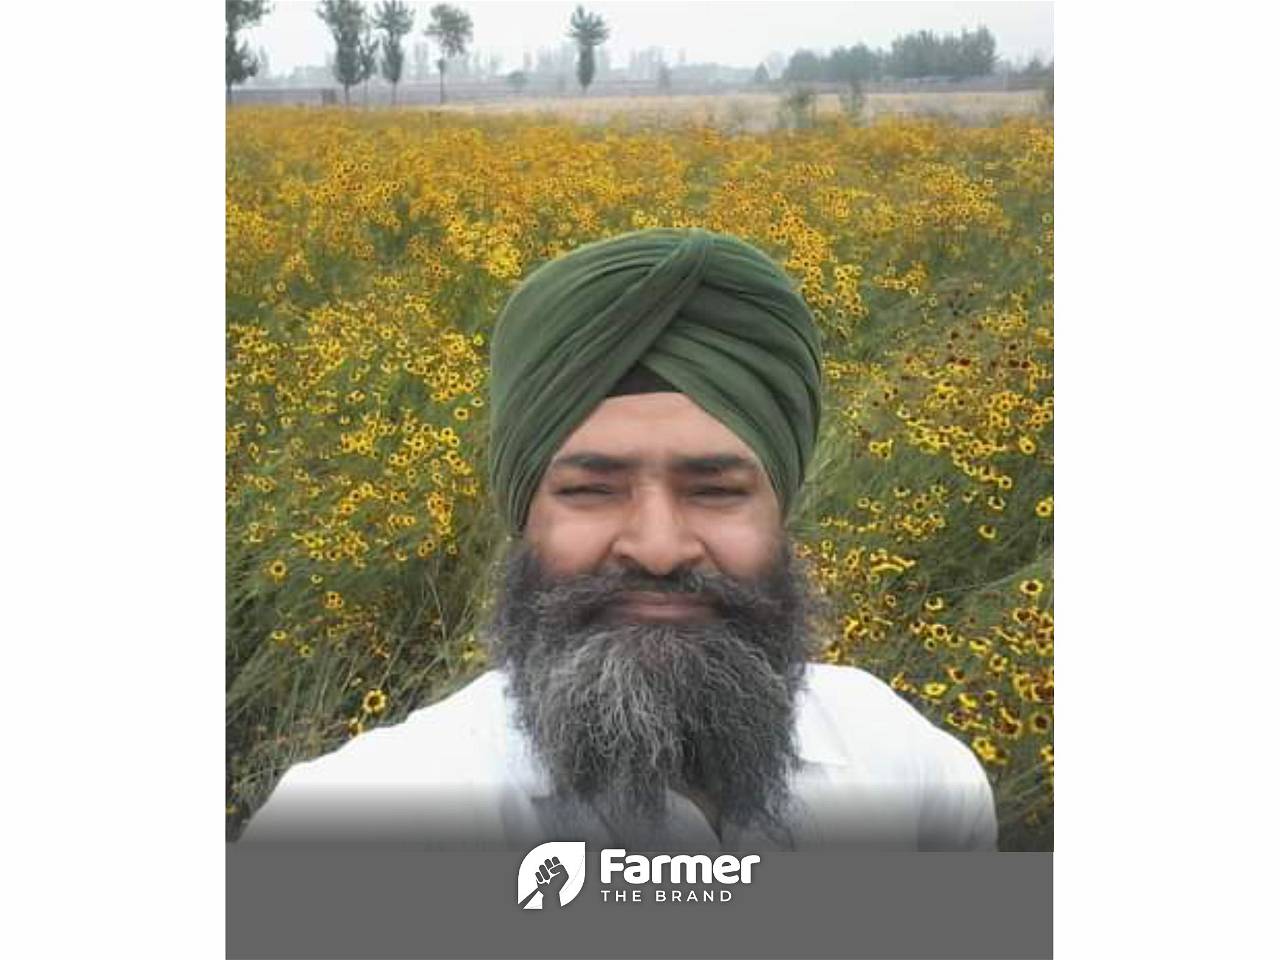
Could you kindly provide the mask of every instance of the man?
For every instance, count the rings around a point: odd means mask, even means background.
[[[811,664],[816,603],[794,562],[784,529],[816,442],[820,411],[820,348],[812,316],[778,267],[761,252],[729,235],[659,228],[586,245],[536,271],[516,290],[497,321],[492,343],[491,487],[513,535],[488,638],[496,669],[397,726],[367,733],[330,755],[292,769],[247,830],[247,838],[402,839],[525,847],[556,838],[637,849],[782,849],[839,844],[892,849],[995,849],[996,827],[990,786],[975,756],[872,676],[855,668]]]

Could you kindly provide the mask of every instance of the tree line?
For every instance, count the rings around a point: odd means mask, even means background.
[[[996,39],[984,25],[976,29],[940,35],[925,29],[893,39],[889,50],[873,49],[864,44],[836,48],[824,56],[808,49],[793,53],[780,78],[790,84],[829,82],[849,84],[856,90],[869,80],[935,77],[962,79],[990,74],[996,63]],[[330,31],[334,43],[333,76],[343,88],[344,103],[350,104],[350,87],[364,85],[367,104],[369,80],[379,74],[390,84],[392,104],[405,67],[404,38],[414,30],[414,12],[401,0],[383,0],[371,12],[361,0],[320,0],[316,13]],[[231,103],[232,87],[258,74],[263,55],[254,55],[239,38],[240,32],[259,23],[271,7],[265,0],[226,0],[226,99]],[[446,68],[451,59],[465,56],[474,36],[471,16],[459,7],[440,2],[429,9],[429,22],[421,32],[437,45],[441,104],[446,101]],[[587,12],[580,4],[571,16],[567,37],[577,46],[576,70],[578,83],[585,93],[597,75],[595,50],[609,38],[609,29],[601,15]],[[506,79],[518,91],[528,83],[526,71],[515,71]],[[659,89],[670,88],[670,71],[662,64],[659,74]],[[769,82],[769,74],[762,63],[755,73],[755,83]]]
[[[330,30],[335,47],[332,69],[336,81],[343,86],[344,103],[350,104],[350,87],[364,85],[367,105],[367,81],[379,74],[391,85],[391,100],[394,105],[397,87],[402,78],[405,60],[403,40],[413,29],[415,14],[402,0],[383,0],[371,12],[361,0],[320,0],[316,14]],[[250,52],[247,42],[239,39],[240,32],[258,24],[271,9],[266,0],[226,0],[226,102],[232,101],[232,88],[256,75],[262,65],[260,57]],[[443,3],[432,6],[423,34],[435,42],[441,54],[436,61],[440,80],[440,103],[446,100],[445,76],[448,60],[465,55],[473,37],[473,23],[469,13],[458,7]],[[571,17],[568,37],[578,46],[577,80],[585,93],[596,74],[595,48],[607,41],[610,32],[603,18],[578,5]],[[521,77],[512,77],[512,85],[520,85]]]
[[[836,47],[826,57],[809,50],[801,50],[792,55],[783,74],[783,81],[790,83],[820,82],[859,83],[886,78],[913,79],[928,77],[945,77],[956,80],[991,74],[996,62],[996,40],[984,25],[975,30],[939,36],[932,31],[923,30],[896,38],[889,50],[873,49],[861,43],[851,47]]]

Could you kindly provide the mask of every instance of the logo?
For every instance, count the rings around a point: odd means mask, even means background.
[[[519,909],[561,908],[574,899],[582,889],[585,879],[586,841],[554,841],[542,844],[532,849],[523,859],[518,872],[517,887],[517,898]]]

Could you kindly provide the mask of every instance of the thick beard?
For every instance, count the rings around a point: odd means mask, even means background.
[[[812,645],[810,624],[818,603],[784,543],[772,568],[752,582],[721,575],[686,572],[661,579],[637,572],[593,574],[555,580],[548,577],[530,547],[520,541],[505,561],[489,642],[497,665],[506,669],[518,719],[561,799],[588,802],[612,819],[658,824],[666,813],[666,789],[708,797],[724,823],[773,829],[784,824],[790,775],[798,764],[794,730],[794,707]],[[698,593],[712,605],[715,616],[709,623],[608,622],[605,617],[625,590]]]

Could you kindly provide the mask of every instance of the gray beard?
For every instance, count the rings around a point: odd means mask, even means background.
[[[798,764],[794,730],[795,701],[812,648],[810,624],[819,606],[785,543],[773,567],[760,579],[747,581],[721,575],[686,572],[660,578],[637,572],[592,574],[554,580],[548,577],[529,546],[519,541],[505,561],[488,643],[497,665],[506,670],[518,720],[561,800],[589,803],[609,819],[659,824],[665,814],[667,788],[711,801],[723,824],[772,830],[783,826],[791,774]],[[695,592],[712,604],[716,616],[706,623],[609,622],[605,617],[624,591]]]

